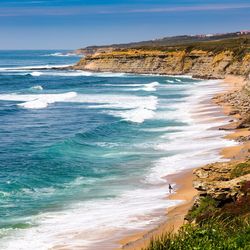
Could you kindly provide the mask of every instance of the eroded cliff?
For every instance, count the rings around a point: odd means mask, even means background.
[[[82,70],[99,71],[103,72],[107,71],[132,73],[151,74],[167,74],[171,75],[188,74],[198,77],[213,78],[223,78],[226,74],[247,75],[250,69],[250,53],[247,53],[240,58],[236,58],[233,51],[228,50],[217,53],[203,50],[191,50],[190,52],[184,51],[174,51],[142,50],[133,50],[123,50],[108,52],[97,53],[86,57],[80,60],[80,62],[74,66],[74,69]]]

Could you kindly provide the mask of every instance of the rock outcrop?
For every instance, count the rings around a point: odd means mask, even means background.
[[[194,186],[199,192],[193,205],[185,218],[189,221],[195,221],[197,222],[206,220],[210,218],[219,218],[223,216],[225,218],[233,218],[239,216],[245,216],[250,214],[250,160],[242,162],[216,163],[207,165],[199,169],[194,170],[195,179]]]
[[[200,192],[200,197],[208,196],[212,198],[218,202],[218,204],[222,205],[229,202],[234,202],[246,194],[242,190],[243,185],[249,182],[250,185],[250,161],[246,162],[242,162],[218,163],[210,164],[199,169],[194,170],[195,179],[193,183],[194,187]]]

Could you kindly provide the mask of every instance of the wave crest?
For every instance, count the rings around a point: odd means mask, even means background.
[[[43,90],[43,87],[40,85],[34,85],[36,86],[32,86],[31,89],[34,90]]]
[[[82,55],[71,52],[67,53],[57,52],[49,54],[47,54],[42,56],[47,56],[62,57],[82,57]]]

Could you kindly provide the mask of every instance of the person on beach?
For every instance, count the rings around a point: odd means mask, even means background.
[[[169,184],[169,193],[171,193],[173,189],[174,188],[170,185],[172,184]]]

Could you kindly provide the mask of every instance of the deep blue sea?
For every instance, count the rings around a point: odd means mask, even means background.
[[[0,51],[0,249],[46,250],[58,246],[66,246],[70,249],[88,249],[98,245],[103,247],[94,249],[108,249],[104,242],[116,239],[126,231],[140,230],[158,222],[165,208],[180,202],[166,199],[168,191],[168,179],[164,177],[187,168],[193,168],[212,161],[220,160],[219,148],[233,143],[222,138],[226,132],[210,128],[226,123],[226,118],[218,113],[219,109],[208,104],[208,100],[222,88],[217,81],[207,81],[195,80],[187,76],[136,75],[121,73],[98,73],[50,69],[62,65],[72,65],[81,58],[66,51]],[[47,70],[39,70],[42,65]]]

